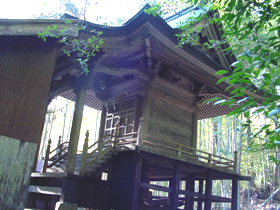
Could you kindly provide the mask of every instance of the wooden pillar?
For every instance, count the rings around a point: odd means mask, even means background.
[[[232,180],[232,199],[231,206],[231,210],[237,210],[237,201],[238,185],[238,180],[235,176]]]
[[[146,161],[142,160],[141,175],[140,182],[149,183],[150,180],[148,176],[148,167]],[[140,205],[144,205],[144,202],[148,195],[149,191],[149,189],[140,188],[139,191],[139,203]]]
[[[83,113],[83,109],[85,101],[86,95],[86,90],[82,89],[80,89],[75,92],[76,96],[75,110],[74,111],[70,135],[68,151],[66,162],[66,172],[69,173],[74,173],[76,158],[77,149],[79,140],[80,130],[82,121]]]
[[[134,181],[133,194],[132,206],[132,210],[137,210],[139,205],[139,199],[140,185],[141,175],[142,163],[142,159],[141,155],[140,155],[136,152],[134,152],[135,168],[134,174],[135,172]]]
[[[88,150],[89,133],[89,130],[87,130],[85,137],[86,135],[86,137],[84,141],[83,149],[82,153],[82,157],[80,171],[80,175],[83,176],[85,175],[86,168],[87,166]]]
[[[171,203],[171,209],[178,209],[179,199],[180,182],[181,178],[181,166],[179,162],[174,166],[173,178],[172,181],[172,186]]]
[[[101,118],[100,122],[99,135],[99,139],[101,139],[104,135],[106,120],[107,113],[107,109],[103,104],[102,109]]]
[[[195,178],[193,174],[189,174],[187,177],[186,182],[186,190],[192,192],[194,192]],[[187,195],[186,193],[185,198],[185,208],[183,209],[188,210],[193,210],[194,202],[194,196],[192,195]]]
[[[197,145],[197,129],[198,113],[198,108],[197,97],[198,99],[197,95],[194,99],[194,103],[193,104],[195,108],[196,106],[196,110],[192,115],[192,120],[193,118],[192,122],[193,120],[192,124],[193,128],[192,126],[192,141],[191,146],[196,149]]]
[[[110,193],[109,191],[110,196],[109,200],[110,200],[109,209],[130,210],[137,210],[139,206],[139,190],[141,171],[142,159],[141,154],[135,151],[127,151],[120,153],[114,158],[112,168],[112,173],[110,183]]]
[[[206,176],[206,180],[205,193],[206,197],[205,202],[204,210],[211,210],[212,196],[212,175],[211,171],[208,171],[207,175]]]
[[[199,182],[199,193],[202,194],[203,194],[203,181],[205,180],[200,179]],[[200,198],[198,198],[197,204],[198,202],[197,210],[202,210],[202,199]]]

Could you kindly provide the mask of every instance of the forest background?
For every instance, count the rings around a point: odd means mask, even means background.
[[[147,0],[101,1],[87,0],[83,1],[67,0],[50,0],[48,1],[36,1],[42,9],[31,13],[33,18],[58,18],[65,13],[96,23],[111,25],[121,25],[135,14],[147,3],[154,5],[148,12],[154,15],[160,15],[164,18],[177,12],[187,7],[200,8],[203,12],[181,23],[179,27],[181,31],[178,35],[178,46],[186,44],[198,44],[200,31],[203,30],[203,26],[199,28],[191,27],[199,21],[207,19],[204,26],[208,24],[218,24],[223,30],[223,37],[219,40],[210,40],[206,43],[202,43],[207,47],[220,50],[219,46],[229,43],[229,47],[225,49],[227,53],[233,53],[237,59],[230,69],[221,69],[217,74],[222,75],[219,82],[225,81],[231,85],[232,96],[227,100],[215,99],[215,105],[224,105],[228,106],[239,105],[229,116],[224,116],[198,121],[198,149],[233,159],[233,152],[238,150],[238,170],[243,175],[252,176],[252,183],[241,183],[240,192],[240,209],[253,209],[260,208],[258,199],[266,199],[278,189],[280,181],[279,154],[280,135],[279,118],[280,113],[279,104],[279,90],[280,80],[278,76],[280,72],[279,66],[280,58],[280,2],[275,0],[266,1],[258,0],[201,1],[195,0],[159,1]],[[63,141],[66,141],[71,121],[71,113],[74,103],[61,98],[53,101],[49,107],[42,141],[46,142],[47,138],[58,139],[59,134],[63,136]],[[82,128],[80,140],[84,138],[85,130],[90,130],[91,141],[95,141],[98,134],[98,124],[99,113],[86,108]],[[225,196],[230,196],[230,190],[227,182],[216,182],[213,194]],[[271,203],[265,206],[269,209],[279,209],[279,193],[270,200]],[[262,99],[247,96],[246,90],[262,94]],[[215,206],[215,209],[226,209],[227,205]],[[40,154],[44,153],[44,142]],[[273,200],[278,204],[273,206]],[[8,11],[7,7],[1,7]],[[4,11],[0,14],[5,15]]]

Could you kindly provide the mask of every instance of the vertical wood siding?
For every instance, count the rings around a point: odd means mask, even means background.
[[[43,125],[47,97],[54,68],[56,57],[56,49],[53,41],[51,40],[46,43],[36,37],[27,36],[23,37],[11,36],[10,37],[0,36],[0,134],[22,140],[39,144]]]

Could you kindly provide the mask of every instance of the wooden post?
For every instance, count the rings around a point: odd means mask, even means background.
[[[143,123],[144,119],[142,118],[140,118],[139,123],[138,131],[137,140],[137,145],[139,148],[142,144],[143,130]]]
[[[74,172],[76,160],[76,156],[79,139],[81,125],[83,113],[83,107],[85,102],[86,94],[86,90],[82,89],[79,89],[76,93],[76,99],[75,108],[73,116],[72,125],[70,135],[68,151],[65,169],[67,173],[69,173],[73,174]]]
[[[45,157],[44,162],[44,163],[43,167],[42,172],[46,172],[46,171],[48,164],[50,151],[51,143],[51,139],[49,139],[47,148]]]
[[[211,171],[208,171],[207,176],[206,174],[206,179],[205,194],[206,194],[205,205],[204,209],[207,210],[211,210],[212,196],[212,175]]]
[[[174,167],[173,178],[172,182],[172,186],[171,203],[171,209],[178,209],[179,199],[180,182],[181,178],[181,166],[179,162],[178,161]]]
[[[202,194],[203,194],[203,181],[205,180],[201,179],[199,181],[199,193]],[[198,202],[197,210],[202,210],[202,199],[200,198],[198,198],[197,204]]]
[[[193,174],[189,174],[187,177],[186,182],[186,190],[192,192],[194,192],[195,180],[195,178]],[[194,202],[194,196],[192,195],[187,195],[186,193],[185,198],[185,208],[183,209],[188,210],[193,210]]]
[[[133,185],[134,183],[133,189],[132,206],[131,210],[137,210],[139,205],[139,199],[140,187],[141,175],[142,163],[143,159],[142,158],[138,153],[134,152],[134,158],[135,168],[133,174],[134,174],[133,178],[134,176]]]
[[[118,123],[114,126],[116,127],[115,131],[114,140],[114,147],[115,149],[118,143],[119,132],[119,128],[120,124]]]
[[[238,172],[237,168],[238,158],[238,152],[236,151],[234,151],[234,171],[237,172]]]
[[[232,180],[232,197],[231,206],[231,210],[237,210],[237,201],[238,197],[237,199],[238,187],[238,180],[234,175],[234,178]]]
[[[198,113],[198,101],[197,103],[198,98],[198,94],[196,94],[196,95],[193,100],[194,100],[193,105],[195,108],[196,106],[196,112],[195,110],[193,114],[192,115],[192,142],[191,144],[192,148],[196,149],[197,147],[197,129]],[[195,156],[196,152],[196,151],[194,150],[193,152]]]
[[[181,157],[181,144],[178,144],[178,157]]]
[[[211,158],[212,160],[211,154],[208,154],[208,165],[212,164],[211,163]]]
[[[149,183],[148,172],[147,162],[143,160],[142,161],[141,175],[141,179],[140,181],[145,183]],[[150,194],[149,189],[144,188],[140,188],[142,189],[139,189],[139,203],[140,205],[144,205],[145,201],[145,198]]]
[[[83,147],[82,158],[81,162],[80,175],[83,176],[85,175],[87,161],[88,155],[88,145],[89,137],[88,139],[89,135],[89,131],[88,129],[86,133],[85,137],[86,136]]]
[[[100,122],[99,135],[99,139],[101,139],[103,137],[105,129],[106,119],[107,113],[107,109],[105,105],[103,105],[102,108],[101,118]]]
[[[59,138],[57,146],[58,150],[57,148],[57,154],[58,154],[57,158],[60,159],[62,154],[62,150],[61,141],[61,136],[59,136]]]

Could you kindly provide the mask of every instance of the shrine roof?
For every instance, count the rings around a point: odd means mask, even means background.
[[[201,93],[202,101],[214,95],[221,95],[226,98],[232,89],[224,90],[229,86],[225,81],[217,85],[217,81],[223,76],[219,75],[215,75],[216,71],[223,69],[230,70],[230,65],[234,59],[228,55],[222,54],[215,58],[204,52],[199,47],[188,44],[183,45],[182,48],[177,47],[177,39],[175,35],[179,31],[175,28],[177,22],[187,17],[189,10],[194,8],[189,8],[165,20],[159,16],[149,15],[144,11],[150,7],[147,5],[123,25],[116,27],[96,24],[78,19],[66,14],[60,20],[14,20],[0,19],[0,36],[37,36],[38,32],[43,32],[47,26],[57,25],[59,28],[68,27],[68,36],[88,38],[93,35],[89,32],[93,30],[102,32],[101,38],[105,41],[100,48],[100,52],[95,57],[91,59],[90,69],[93,73],[100,66],[112,67],[118,69],[135,69],[144,74],[149,74],[149,68],[153,69],[156,64],[161,63],[208,89],[208,92]],[[59,51],[53,76],[51,87],[50,98],[59,95],[74,100],[73,85],[67,84],[71,79],[79,77],[81,73],[77,64],[61,51]],[[232,110],[226,107],[213,107],[213,104],[200,104],[199,120],[200,119],[226,114]],[[96,109],[101,109],[101,102],[95,95],[94,91],[90,90],[86,100],[86,105]],[[219,30],[213,26],[210,33],[220,36]],[[78,25],[86,25],[86,31],[78,31]],[[66,19],[70,19],[75,25],[68,25],[64,23]],[[247,93],[256,97],[261,97],[248,91]]]

